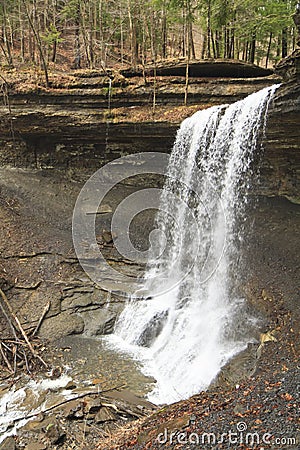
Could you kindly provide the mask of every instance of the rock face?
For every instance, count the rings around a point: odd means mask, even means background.
[[[85,78],[83,88],[81,78],[77,87],[49,93],[31,94],[10,93],[10,114],[6,106],[1,108],[0,137],[0,165],[7,166],[46,169],[56,168],[75,172],[79,168],[91,172],[110,161],[127,154],[151,151],[170,152],[180,120],[164,120],[164,113],[151,119],[152,86],[143,84],[139,81],[134,87],[115,88],[111,100],[111,110],[107,111],[107,94],[95,86],[98,79],[93,76],[90,80]],[[258,160],[261,182],[256,191],[263,195],[274,196],[284,196],[295,202],[299,201],[299,160],[298,153],[299,143],[300,85],[295,77],[278,89],[269,112],[263,156],[258,155]],[[184,112],[183,117],[190,115],[195,111],[195,104],[204,107],[214,104],[230,103],[279,80],[273,77],[262,77],[253,79],[220,79],[198,78],[191,79],[189,90],[189,106]],[[175,107],[176,113],[184,97],[184,81],[178,76],[174,78],[165,76],[159,79],[156,96],[158,105],[168,105],[168,109]],[[290,60],[285,60],[277,69],[280,74],[289,73]],[[297,50],[292,60],[299,61]],[[146,117],[139,115],[142,110],[147,112]],[[158,110],[164,106],[157,106]]]
[[[102,77],[77,78],[71,86],[46,92],[21,93],[12,87],[9,92],[9,104],[0,108],[1,119],[0,124],[0,165],[8,165],[16,167],[47,168],[93,168],[98,167],[124,154],[146,151],[170,151],[178,125],[182,119],[192,114],[196,109],[188,109],[195,105],[205,107],[217,104],[234,102],[275,82],[277,78],[267,76],[255,78],[191,78],[188,95],[188,107],[183,115],[179,117],[176,109],[175,119],[168,120],[159,110],[165,108],[182,108],[185,94],[185,79],[181,76],[166,76],[158,78],[156,88],[156,113],[152,115],[153,89],[153,82],[144,83],[140,78],[132,79],[130,83],[124,80],[125,86],[120,86],[119,79],[110,91]]]
[[[171,150],[181,118],[177,114],[182,106],[184,91],[184,80],[179,77],[165,77],[158,81],[157,102],[168,106],[157,106],[156,116],[151,117],[153,86],[140,83],[124,91],[121,87],[115,88],[111,100],[111,109],[107,110],[107,93],[97,87],[98,78],[78,80],[78,85],[68,90],[36,94],[10,93],[10,107],[1,106],[0,137],[0,166],[9,168],[1,168],[0,213],[4,225],[0,239],[0,256],[2,284],[27,329],[32,329],[37,323],[47,302],[51,300],[51,308],[40,328],[40,335],[50,339],[73,333],[84,333],[89,336],[110,333],[124,302],[124,296],[112,297],[109,309],[104,309],[107,299],[107,293],[96,288],[86,279],[82,281],[82,271],[74,255],[70,233],[73,205],[85,179],[98,168],[110,161],[126,154],[151,151],[167,152]],[[300,86],[297,80],[293,79],[278,89],[270,107],[263,152],[257,152],[256,168],[260,173],[260,183],[255,185],[254,190],[258,195],[272,197],[281,196],[299,204],[299,142]],[[279,80],[273,76],[251,79],[192,79],[189,88],[189,105],[183,112],[184,116],[189,115],[199,108],[226,102],[230,103]],[[102,232],[107,229],[112,211],[109,206],[99,217]],[[100,244],[109,251],[112,265],[125,265],[112,252],[111,243],[104,239]],[[128,196],[136,189],[128,183],[119,189]],[[166,120],[164,113],[171,109],[174,113],[174,120]],[[140,268],[127,265],[126,269],[136,276]],[[115,206],[119,194],[114,198],[112,193],[111,205]],[[142,234],[145,234],[145,221],[141,220]],[[146,120],[139,113],[147,110]],[[10,284],[7,278],[18,281]]]
[[[300,78],[300,49],[296,49],[293,53],[279,62],[276,67],[276,73],[277,73],[286,81],[296,80]]]
[[[275,72],[281,76],[285,82],[276,93],[268,115],[268,122],[264,144],[265,150],[263,156],[259,162],[262,183],[260,188],[262,195],[273,196],[279,196],[288,198],[291,202],[300,203],[300,162],[299,153],[300,131],[299,126],[300,110],[300,13],[297,7],[297,10],[293,17],[298,33],[297,42],[298,46],[293,53],[279,62],[275,68]]]
[[[275,94],[274,100],[269,110],[266,134],[264,141],[264,150],[259,162],[261,182],[259,191],[261,195],[272,196],[280,196],[288,198],[291,202],[300,203],[300,154],[299,150],[300,134],[299,122],[300,116],[300,84],[294,80],[281,86]]]

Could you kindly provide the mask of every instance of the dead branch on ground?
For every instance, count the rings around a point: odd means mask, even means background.
[[[4,363],[11,375],[15,376],[18,368],[25,366],[27,371],[30,373],[30,366],[35,365],[38,360],[44,367],[48,367],[46,363],[38,353],[36,344],[30,341],[28,336],[21,324],[20,320],[14,312],[10,304],[6,295],[0,287],[0,310],[12,334],[13,339],[6,339],[0,338],[0,362]],[[43,311],[41,316],[35,329],[33,335],[36,334],[50,307],[50,304],[47,304]]]

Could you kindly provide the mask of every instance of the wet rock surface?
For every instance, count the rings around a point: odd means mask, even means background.
[[[67,372],[78,385],[88,384],[98,386],[100,390],[105,389],[109,386],[122,386],[142,397],[146,395],[152,388],[154,380],[150,377],[143,375],[141,371],[141,364],[133,360],[123,352],[116,352],[112,346],[104,339],[98,338],[98,339],[82,336],[67,336],[55,342],[58,358],[52,362],[60,367],[68,367]]]
[[[284,199],[278,198],[260,198],[255,201],[249,211],[248,229],[244,243],[245,250],[244,255],[244,263],[241,269],[244,275],[245,284],[242,292],[263,316],[273,320],[274,329],[276,327],[275,316],[279,325],[285,315],[291,314],[291,325],[297,336],[300,330],[300,313],[299,290],[297,281],[299,277],[300,207]],[[295,344],[299,352],[299,339],[295,339]]]
[[[107,437],[123,424],[142,417],[154,411],[155,406],[134,394],[127,391],[108,389],[101,392],[95,388],[71,390],[67,399],[63,400],[58,399],[51,406],[45,407],[43,412],[28,421],[26,425],[19,429],[16,438],[7,438],[3,442],[3,449],[29,449],[33,450],[38,449],[48,450],[53,449],[59,449],[66,450],[72,448],[92,449],[99,438]]]
[[[34,329],[40,318],[46,305],[50,304],[49,310],[39,329],[39,336],[49,340],[70,334],[83,333],[92,336],[111,332],[116,318],[122,309],[126,298],[126,293],[109,293],[91,281],[84,273],[76,257],[72,243],[72,214],[75,201],[84,181],[69,180],[63,172],[36,171],[19,169],[1,169],[0,213],[3,226],[0,238],[0,263],[2,286],[25,329],[29,331]],[[113,250],[113,243],[104,241],[99,245],[108,262],[118,271],[129,274],[134,277],[141,273],[141,267],[135,264],[127,265],[122,256]],[[137,187],[133,185],[121,185],[112,191],[110,202],[113,207],[125,196],[135,191]],[[102,213],[96,218],[100,236],[103,231],[109,228],[111,213]],[[143,217],[136,224],[136,230],[132,230],[136,239],[140,239],[140,227],[145,228],[145,221]],[[1,334],[5,337],[6,325],[3,321]],[[147,235],[142,235],[147,242]],[[120,289],[127,289],[120,284]],[[84,172],[81,179],[85,179]]]
[[[51,370],[45,373],[20,376],[0,386],[0,409],[1,413],[0,424],[2,448],[6,450],[14,443],[17,450],[25,448],[42,448],[46,449],[93,448],[99,437],[106,437],[112,433],[121,425],[140,418],[154,411],[156,407],[141,397],[151,388],[152,380],[142,375],[137,364],[133,362],[126,355],[117,354],[101,341],[80,337],[71,336],[56,341],[56,346],[48,346],[45,358]],[[10,433],[16,437],[8,437]]]
[[[96,448],[106,450],[116,450],[128,448],[139,450],[150,448],[160,449],[167,448],[189,449],[210,448],[218,449],[235,448],[245,449],[254,448],[276,448],[294,450],[298,449],[300,440],[298,418],[299,393],[297,387],[299,383],[299,374],[298,359],[292,346],[293,336],[287,321],[281,329],[282,333],[277,343],[269,342],[265,344],[255,374],[249,377],[246,382],[242,382],[230,388],[219,387],[207,392],[203,392],[188,399],[159,410],[151,416],[123,428],[113,436],[99,443]]]

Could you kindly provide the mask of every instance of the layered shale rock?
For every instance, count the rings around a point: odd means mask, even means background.
[[[110,332],[126,297],[114,298],[108,311],[102,313],[107,293],[97,290],[88,280],[80,281],[82,273],[73,251],[70,233],[73,205],[83,183],[91,173],[108,162],[126,154],[149,151],[170,152],[180,120],[201,108],[216,104],[233,102],[280,80],[271,76],[251,78],[230,78],[192,77],[189,85],[188,108],[183,108],[185,81],[181,75],[168,73],[158,78],[156,97],[158,106],[152,115],[153,85],[150,77],[146,85],[141,77],[127,78],[123,75],[116,77],[109,92],[109,80],[97,73],[73,75],[70,86],[60,85],[49,91],[20,93],[13,84],[9,88],[9,96],[1,108],[0,135],[0,165],[7,168],[1,170],[0,212],[4,225],[1,240],[1,278],[17,281],[5,288],[26,329],[34,329],[47,302],[51,299],[51,307],[40,330],[41,335],[48,338],[70,333],[84,333],[90,336]],[[293,78],[278,89],[270,107],[263,149],[257,151],[255,172],[260,173],[260,183],[253,183],[254,192],[263,197],[285,197],[295,203],[299,203],[299,139],[300,87],[297,79]],[[118,259],[112,246],[104,243],[104,248],[113,265],[118,265],[135,277],[140,269]],[[101,230],[107,229],[111,213],[101,214]],[[136,189],[128,181],[119,190],[128,195]],[[138,183],[143,186],[144,180],[139,178]]]

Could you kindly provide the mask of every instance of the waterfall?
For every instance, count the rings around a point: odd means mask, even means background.
[[[251,174],[251,162],[263,135],[269,103],[278,85],[257,92],[234,104],[215,107],[200,111],[184,121],[179,129],[169,163],[167,178],[161,196],[159,212],[156,219],[156,228],[161,231],[155,243],[147,267],[143,295],[138,292],[130,298],[116,325],[114,334],[109,339],[116,347],[127,351],[142,362],[145,373],[153,376],[158,381],[148,398],[157,403],[169,403],[189,396],[207,388],[222,366],[233,356],[246,347],[252,336],[255,319],[246,312],[245,303],[238,290],[239,250],[243,236],[244,214]]]

